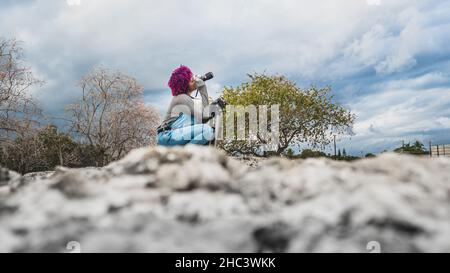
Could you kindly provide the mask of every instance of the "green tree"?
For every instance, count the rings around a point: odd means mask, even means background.
[[[312,149],[304,149],[300,155],[299,157],[303,159],[310,158],[327,157],[327,156],[324,152],[311,150]]]
[[[413,144],[409,143],[395,149],[394,150],[395,153],[402,153],[416,155],[424,155],[428,154],[428,152],[425,148],[425,147],[421,142],[417,141],[416,140]]]
[[[44,171],[53,170],[55,166],[61,165],[62,166],[74,167],[80,165],[79,158],[79,144],[74,141],[68,134],[59,133],[56,126],[50,125],[36,131],[35,133],[24,137],[18,137],[11,143],[7,145],[3,145],[0,151],[0,164],[8,168],[23,174],[31,172]]]
[[[69,134],[63,133],[58,132],[58,128],[54,125],[50,125],[38,132],[38,140],[43,148],[41,152],[41,156],[45,161],[47,165],[47,169],[53,169],[56,165],[64,166],[68,166],[76,164],[77,159],[75,154],[78,144],[73,140]]]
[[[294,152],[292,148],[288,148],[286,151],[286,153],[285,153],[287,157],[293,157],[294,156]]]
[[[324,147],[331,142],[332,134],[342,134],[349,133],[356,116],[342,106],[333,101],[333,97],[329,94],[332,88],[328,87],[319,89],[315,87],[304,89],[297,87],[295,83],[282,76],[272,76],[261,74],[248,75],[251,81],[236,87],[226,87],[223,92],[224,97],[230,105],[247,107],[253,105],[258,109],[265,104],[269,109],[273,105],[278,105],[280,110],[279,141],[275,150],[275,154],[280,154],[290,147],[303,143],[307,143],[314,147]],[[261,148],[268,143],[267,137],[258,133],[256,139],[238,140],[234,139],[219,141],[219,145],[228,152],[233,152],[237,151],[244,154],[261,155]],[[267,131],[271,131],[272,116],[267,116]],[[249,119],[246,115],[245,120],[248,129]],[[262,118],[258,115],[258,121]],[[226,109],[224,117],[226,117]]]
[[[343,157],[347,157],[347,154],[345,148],[343,150]]]

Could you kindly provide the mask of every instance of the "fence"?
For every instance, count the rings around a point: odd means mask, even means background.
[[[450,144],[435,145],[431,145],[431,142],[429,148],[431,157],[450,157]]]

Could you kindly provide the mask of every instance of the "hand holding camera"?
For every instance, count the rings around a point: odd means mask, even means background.
[[[218,106],[223,110],[226,106],[228,104],[225,99],[221,96],[215,100],[210,104],[212,105],[216,105]]]
[[[209,72],[204,75],[200,75],[199,78],[204,81],[207,81],[213,78],[214,76],[215,75],[211,72]]]

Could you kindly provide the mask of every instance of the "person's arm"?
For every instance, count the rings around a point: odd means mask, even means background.
[[[206,86],[204,81],[198,78],[196,78],[197,89],[199,92],[201,96],[202,100],[202,107],[204,108],[208,106],[209,104],[209,98]]]
[[[206,123],[214,117],[214,113],[212,113],[210,107],[209,98],[206,86],[204,81],[198,78],[196,78],[197,88],[201,95],[202,101],[202,114],[203,112],[202,119],[202,123]]]

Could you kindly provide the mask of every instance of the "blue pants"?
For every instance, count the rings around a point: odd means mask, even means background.
[[[183,114],[173,123],[170,130],[162,132],[158,134],[157,139],[158,145],[169,146],[183,145],[190,144],[194,144],[205,145],[210,141],[214,139],[214,131],[209,125],[205,124],[194,124],[194,116],[188,116]]]

